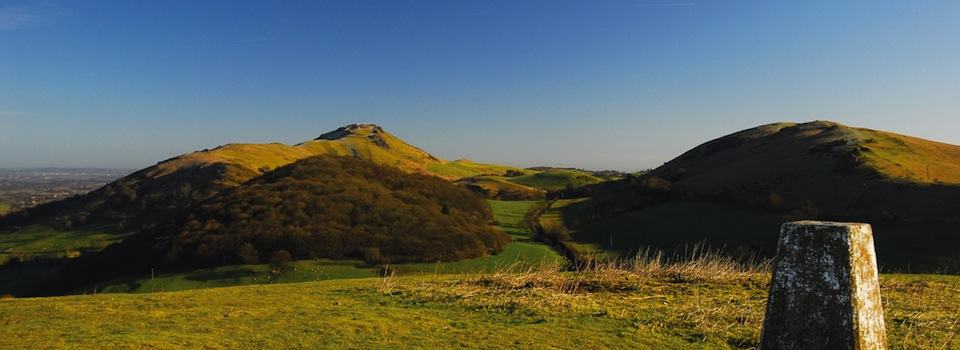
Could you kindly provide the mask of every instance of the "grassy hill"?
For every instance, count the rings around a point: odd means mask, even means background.
[[[504,169],[496,175],[482,175],[467,177],[455,182],[476,192],[491,198],[513,200],[543,199],[548,191],[554,191],[572,188],[577,188],[592,184],[618,179],[618,177],[607,172],[600,174],[578,169],[538,167],[520,170],[514,169]]]
[[[832,217],[867,217],[908,221],[942,220],[960,208],[960,202],[947,200],[957,196],[960,182],[960,147],[879,131],[850,127],[830,122],[821,121],[801,124],[783,123],[767,125],[743,131],[708,142],[689,151],[653,171],[650,175],[671,181],[672,190],[695,196],[722,196],[742,204],[791,209],[810,208]],[[927,200],[917,198],[925,195],[935,196]],[[941,206],[937,201],[952,202]]]
[[[95,253],[109,244],[137,236],[132,233],[153,230],[181,217],[193,206],[218,194],[235,188],[272,170],[306,158],[327,155],[349,156],[400,169],[406,173],[434,175],[450,180],[483,174],[502,174],[508,171],[523,171],[517,168],[478,163],[466,160],[446,161],[437,158],[383,130],[379,126],[367,124],[353,124],[322,135],[316,139],[292,146],[277,143],[265,144],[231,144],[178,156],[141,170],[90,193],[0,217],[0,264],[15,257],[18,261],[83,256]],[[57,242],[41,251],[27,247],[47,245],[52,241]]]
[[[0,218],[0,232],[33,225],[40,225],[66,231],[88,225],[117,224],[121,230],[149,228],[175,217],[180,211],[227,189],[234,188],[269,171],[305,158],[322,155],[347,156],[397,168],[409,173],[433,175],[452,181],[467,178],[474,179],[461,183],[493,198],[524,199],[542,198],[543,191],[564,188],[568,183],[576,187],[597,179],[585,172],[568,170],[526,170],[514,167],[479,163],[464,159],[449,161],[437,158],[372,124],[352,124],[324,134],[316,139],[291,146],[279,143],[261,144],[229,144],[214,148],[190,153],[169,159],[125,177],[88,194],[44,205]],[[515,178],[506,178],[510,173],[523,175]]]
[[[142,294],[103,294],[47,298],[0,299],[0,348],[217,348],[560,348],[717,349],[750,349],[758,346],[769,274],[715,265],[653,266],[642,264],[634,268],[593,270],[575,273],[542,268],[536,271],[452,276],[426,275],[219,288],[191,291]],[[957,315],[960,311],[960,281],[957,277],[882,275],[881,286],[890,349],[959,349]]]
[[[152,268],[189,270],[193,268],[299,259],[361,259],[370,264],[459,261],[499,253],[511,239],[491,226],[493,216],[489,206],[482,197],[437,177],[403,172],[399,169],[352,157],[332,156],[313,156],[273,170],[238,187],[226,190],[200,202],[180,216],[107,247],[98,254],[78,259],[64,270],[64,286],[84,285],[107,278],[146,271]]]
[[[741,255],[757,254],[768,257],[774,254],[779,222],[802,219],[818,219],[868,222],[874,225],[881,266],[897,271],[927,271],[960,273],[960,254],[948,247],[960,243],[960,184],[954,170],[960,167],[960,147],[884,132],[820,121],[808,123],[777,123],[746,130],[704,143],[645,175],[567,192],[567,197],[591,197],[577,203],[564,206],[562,222],[569,228],[575,241],[622,252],[652,247],[670,250],[680,249],[701,242]]]
[[[513,183],[548,190],[559,190],[570,187],[576,188],[591,184],[599,183],[605,180],[586,171],[574,169],[544,168],[546,169],[532,171],[531,173],[522,176],[506,178],[506,180]]]
[[[406,172],[434,175],[450,180],[485,174],[501,174],[517,168],[477,163],[465,160],[447,161],[437,158],[372,124],[352,124],[322,135],[316,139],[291,146],[279,143],[261,144],[230,144],[211,149],[189,153],[163,161],[85,195],[23,211],[0,220],[0,229],[30,225],[45,225],[66,230],[90,223],[105,222],[112,223],[121,222],[128,227],[145,227],[168,219],[178,211],[227,189],[232,188],[274,169],[308,157],[323,155],[349,156],[401,169]]]
[[[316,139],[291,146],[279,143],[261,144],[231,144],[186,154],[166,160],[121,179],[88,194],[44,205],[0,218],[0,235],[7,233],[29,236],[32,229],[55,230],[63,232],[86,231],[106,225],[116,226],[116,230],[128,232],[154,228],[161,223],[174,219],[184,210],[223,191],[234,188],[267,172],[302,159],[322,155],[348,156],[398,168],[406,172],[439,176],[493,199],[543,199],[545,191],[566,187],[568,183],[577,186],[594,181],[594,177],[585,172],[570,170],[527,170],[514,167],[479,163],[464,159],[449,161],[440,159],[371,124],[352,124],[324,134]],[[510,174],[522,174],[517,177],[505,177]]]
[[[191,153],[160,163],[154,172],[149,173],[151,177],[160,177],[183,168],[219,163],[233,164],[251,172],[264,172],[293,162],[300,159],[317,155],[349,156],[395,167],[410,172],[431,174],[450,179],[454,179],[489,172],[500,173],[511,167],[475,163],[467,160],[447,161],[437,158],[423,150],[408,143],[386,131],[379,126],[371,124],[352,124],[324,134],[315,139],[291,146],[279,143],[265,144],[230,144],[211,149]]]
[[[535,200],[545,198],[546,191],[542,189],[518,184],[511,182],[507,178],[500,176],[475,176],[457,180],[455,183],[483,196],[489,198],[503,200]]]
[[[466,159],[459,159],[454,161],[447,161],[440,164],[431,164],[426,167],[428,171],[439,176],[450,179],[459,179],[474,176],[479,176],[490,175],[495,176],[511,172],[523,172],[524,170],[516,167],[479,163]]]

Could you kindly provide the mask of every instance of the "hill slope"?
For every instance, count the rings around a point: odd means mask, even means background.
[[[123,227],[150,227],[171,217],[178,211],[226,189],[233,188],[266,172],[304,158],[320,155],[350,156],[397,168],[410,173],[429,174],[452,180],[493,171],[501,173],[515,168],[462,161],[445,161],[407,143],[374,124],[352,124],[324,134],[316,139],[292,146],[278,143],[264,144],[231,144],[178,156],[132,174],[91,193],[12,214],[0,221],[0,228],[33,224],[45,224],[61,229],[68,229],[91,222],[121,223]]]
[[[460,179],[455,182],[489,198],[510,200],[541,199],[545,197],[548,192],[581,187],[588,185],[619,179],[620,175],[611,171],[593,172],[579,169],[567,168],[535,167],[521,170],[509,169],[492,174],[473,176]]]
[[[889,268],[923,270],[956,273],[960,267],[960,255],[945,246],[960,241],[960,171],[960,147],[886,132],[850,127],[830,122],[819,121],[808,123],[777,123],[741,131],[700,145],[646,175],[572,191],[566,194],[592,197],[563,208],[565,224],[574,229],[574,239],[601,244],[609,249],[628,251],[647,246],[672,249],[706,241],[711,245],[750,254],[773,255],[780,221],[812,218],[843,221],[862,221],[874,224],[881,263]]]
[[[200,203],[173,232],[178,232],[173,241],[174,247],[185,253],[184,259],[219,259],[236,253],[245,246],[263,252],[286,250],[296,257],[327,258],[361,257],[372,263],[456,261],[500,251],[509,239],[488,225],[494,218],[486,201],[464,189],[436,177],[402,173],[397,169],[350,157],[314,156],[279,168],[255,179],[236,189],[226,191]],[[268,258],[269,254],[230,257],[227,262],[254,263]]]
[[[398,169],[351,157],[313,156],[271,171],[236,188],[226,190],[202,201],[181,217],[110,246],[97,255],[79,259],[64,276],[82,284],[158,267],[168,270],[232,264],[253,264],[274,259],[279,254],[294,258],[362,259],[371,264],[455,261],[499,253],[509,241],[509,237],[491,226],[493,218],[489,205],[483,198],[437,177],[405,173]]]
[[[508,181],[517,184],[549,190],[559,190],[567,188],[574,188],[607,181],[588,172],[577,169],[543,168],[535,168],[532,173],[521,176],[505,178]]]
[[[960,206],[959,202],[938,204],[960,194],[956,185],[960,184],[960,147],[886,132],[844,126],[836,123],[821,121],[801,124],[783,123],[767,125],[743,131],[708,142],[689,151],[653,171],[651,175],[671,181],[673,191],[696,196],[720,196],[744,204],[777,208],[797,209],[805,207],[832,218],[862,218],[919,222],[948,220]]]

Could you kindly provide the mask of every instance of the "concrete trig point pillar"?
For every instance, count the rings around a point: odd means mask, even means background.
[[[761,339],[760,349],[886,349],[886,336],[871,226],[867,224],[802,221],[786,223],[782,226]]]

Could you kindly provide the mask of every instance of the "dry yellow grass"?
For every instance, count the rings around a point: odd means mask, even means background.
[[[756,349],[766,300],[769,275],[764,264],[743,264],[707,254],[689,261],[669,262],[660,255],[652,254],[630,261],[601,261],[579,271],[570,271],[559,265],[513,267],[492,273],[468,275],[427,275],[398,277],[390,273],[380,278],[221,288],[167,293],[98,295],[0,300],[0,348],[216,348],[587,348],[688,349]],[[960,312],[960,278],[945,276],[913,276],[883,275],[881,281],[891,349],[960,349],[958,316]]]
[[[763,317],[770,273],[769,261],[739,262],[708,252],[690,259],[669,262],[660,254],[643,254],[632,260],[597,260],[574,273],[559,265],[544,265],[517,270],[508,268],[496,273],[466,276],[458,279],[426,280],[399,288],[394,285],[388,294],[426,302],[460,304],[471,308],[510,310],[547,317],[599,316],[630,322],[634,327],[653,333],[681,337],[691,347],[756,349]],[[949,276],[914,275],[884,275],[881,279],[889,336],[889,344],[892,349],[960,349],[960,295],[960,278]]]

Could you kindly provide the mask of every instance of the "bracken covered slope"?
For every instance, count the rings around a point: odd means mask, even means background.
[[[360,258],[372,263],[455,261],[499,252],[510,239],[489,225],[493,220],[490,208],[483,198],[437,177],[402,172],[398,169],[351,157],[333,156],[313,156],[271,171],[239,187],[225,191],[201,202],[185,215],[160,228],[143,233],[140,237],[107,249],[99,259],[109,262],[136,261],[138,256],[158,255],[163,261],[149,261],[150,264],[185,265],[191,266],[268,261],[272,253],[285,250],[296,258]]]

